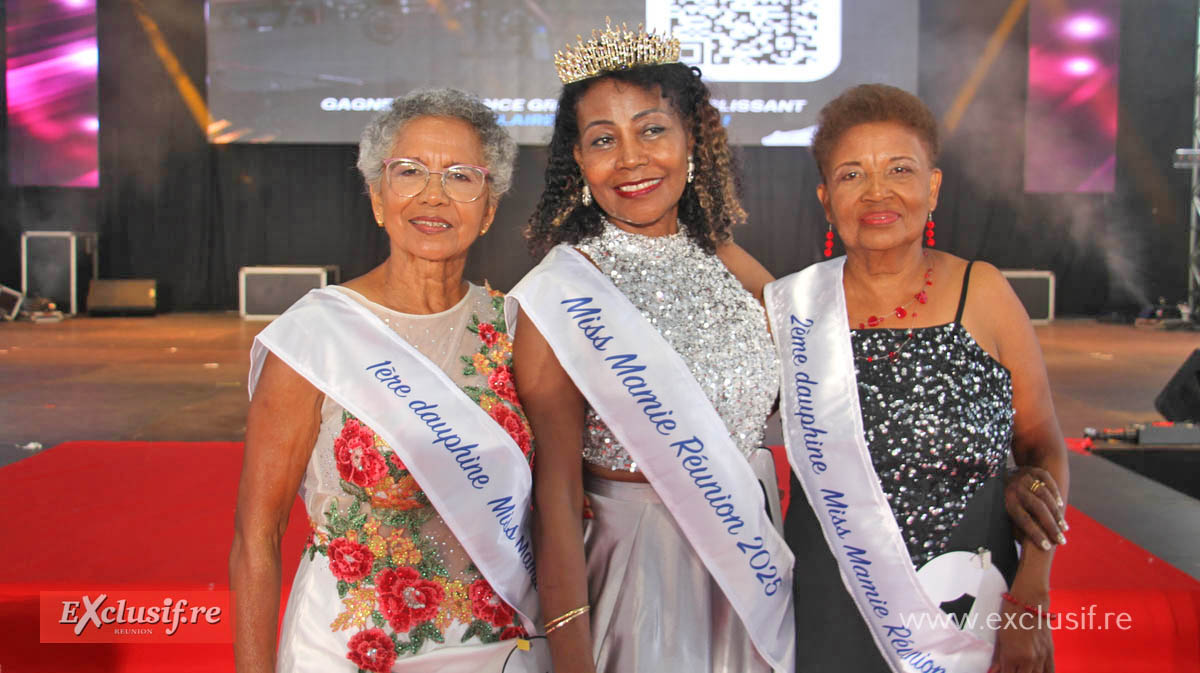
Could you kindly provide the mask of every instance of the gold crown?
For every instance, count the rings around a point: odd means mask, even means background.
[[[680,55],[680,41],[676,38],[645,32],[640,24],[636,32],[628,30],[625,24],[615,29],[611,24],[611,20],[606,17],[606,28],[603,32],[593,29],[591,40],[586,43],[578,36],[578,47],[568,46],[556,53],[554,61],[562,84],[568,84],[592,77],[607,71],[626,69],[643,65],[655,65],[678,62]]]

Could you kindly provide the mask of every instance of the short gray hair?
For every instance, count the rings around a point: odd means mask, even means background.
[[[495,113],[476,96],[456,89],[443,88],[439,89],[418,90],[394,99],[391,108],[375,117],[364,129],[360,138],[357,166],[368,187],[378,187],[382,177],[383,163],[388,158],[398,134],[407,123],[419,117],[447,117],[465,121],[477,132],[483,148],[485,163],[490,175],[491,199],[497,199],[510,189],[517,148],[516,144],[506,130],[498,124]]]

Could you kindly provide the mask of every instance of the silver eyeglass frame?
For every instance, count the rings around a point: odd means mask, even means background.
[[[428,188],[429,180],[432,175],[438,175],[443,193],[449,199],[459,203],[471,203],[477,201],[487,191],[486,187],[491,178],[490,172],[486,167],[469,164],[454,164],[441,171],[432,171],[420,161],[405,157],[396,157],[383,160],[383,179],[386,183],[388,189],[395,189],[392,185],[389,170],[391,165],[398,162],[405,162],[419,166],[425,170],[426,176],[425,181],[421,188],[412,194],[404,194],[394,193],[398,196],[404,198],[411,198],[420,194]],[[446,186],[445,175],[454,169],[462,167],[477,170],[483,174],[485,189],[481,189],[480,193],[473,198],[465,201],[451,196]]]

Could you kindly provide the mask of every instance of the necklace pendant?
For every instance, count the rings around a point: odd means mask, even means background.
[[[875,327],[882,323],[882,319],[873,315],[868,317],[867,322],[868,327]]]
[[[895,309],[895,314],[897,318],[902,319],[906,317],[908,313],[905,308],[901,306]]]

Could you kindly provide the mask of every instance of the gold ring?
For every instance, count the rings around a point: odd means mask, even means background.
[[[1029,488],[1031,492],[1036,494],[1039,488],[1041,488],[1045,483],[1039,479],[1035,478],[1033,482],[1030,484]]]

